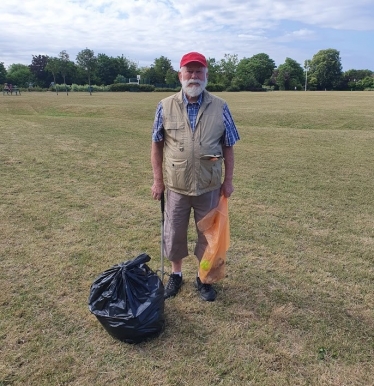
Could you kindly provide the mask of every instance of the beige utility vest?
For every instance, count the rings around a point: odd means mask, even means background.
[[[223,121],[223,108],[225,101],[204,91],[202,103],[199,109],[194,132],[192,132],[186,107],[183,102],[183,96],[182,91],[162,100],[163,112],[164,140],[164,167],[167,187],[171,190],[186,195],[196,196],[217,189],[221,186],[223,154],[222,145],[222,139],[225,129]]]

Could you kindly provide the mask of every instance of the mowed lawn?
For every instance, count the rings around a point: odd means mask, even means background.
[[[236,146],[235,192],[229,202],[231,233],[231,245],[227,258],[227,277],[217,284],[218,296],[214,304],[200,301],[192,285],[198,265],[192,255],[185,259],[184,282],[181,294],[165,303],[166,329],[159,338],[137,345],[129,345],[112,339],[88,310],[87,302],[91,284],[100,273],[113,265],[146,252],[153,258],[149,265],[156,270],[160,265],[160,206],[150,196],[151,179],[150,152],[151,127],[157,102],[170,93],[72,93],[24,93],[20,96],[1,96],[0,102],[0,385],[75,385],[163,385],[167,386],[234,385],[282,386],[287,385],[374,385],[374,92],[270,92],[266,93],[218,93],[228,102],[242,139]],[[189,236],[192,254],[195,233],[192,227]]]

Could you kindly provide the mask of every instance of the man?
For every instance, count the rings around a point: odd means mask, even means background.
[[[165,289],[164,299],[177,295],[182,285],[182,262],[184,257],[188,256],[187,233],[191,209],[193,209],[195,224],[218,205],[220,195],[230,196],[234,190],[232,182],[234,166],[234,157],[233,146],[239,138],[237,130],[225,101],[205,91],[208,76],[207,59],[199,52],[190,52],[183,56],[180,63],[179,79],[182,85],[182,91],[164,99],[157,106],[153,127],[151,157],[154,180],[151,190],[154,199],[160,200],[165,189],[164,180],[167,188],[166,197],[164,240],[165,255],[171,261],[172,271]],[[216,292],[212,285],[202,283],[197,275],[195,285],[201,298],[206,301],[215,301]],[[204,235],[197,229],[198,237],[194,253],[200,262],[207,245]],[[225,170],[224,179],[222,183],[222,162]]]

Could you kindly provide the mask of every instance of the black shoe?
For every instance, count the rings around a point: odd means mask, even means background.
[[[214,301],[216,298],[216,292],[212,285],[202,283],[199,277],[197,277],[195,282],[195,286],[199,292],[200,298],[205,301]]]
[[[164,299],[168,299],[167,298],[176,296],[180,289],[182,285],[182,276],[181,276],[177,274],[170,274],[169,279],[164,291]]]

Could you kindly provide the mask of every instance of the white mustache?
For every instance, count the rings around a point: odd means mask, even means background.
[[[202,81],[197,79],[195,80],[191,79],[184,82],[185,87],[186,86],[189,86],[191,84],[195,84],[193,85],[200,84],[198,85],[203,86],[205,85],[205,81]]]

